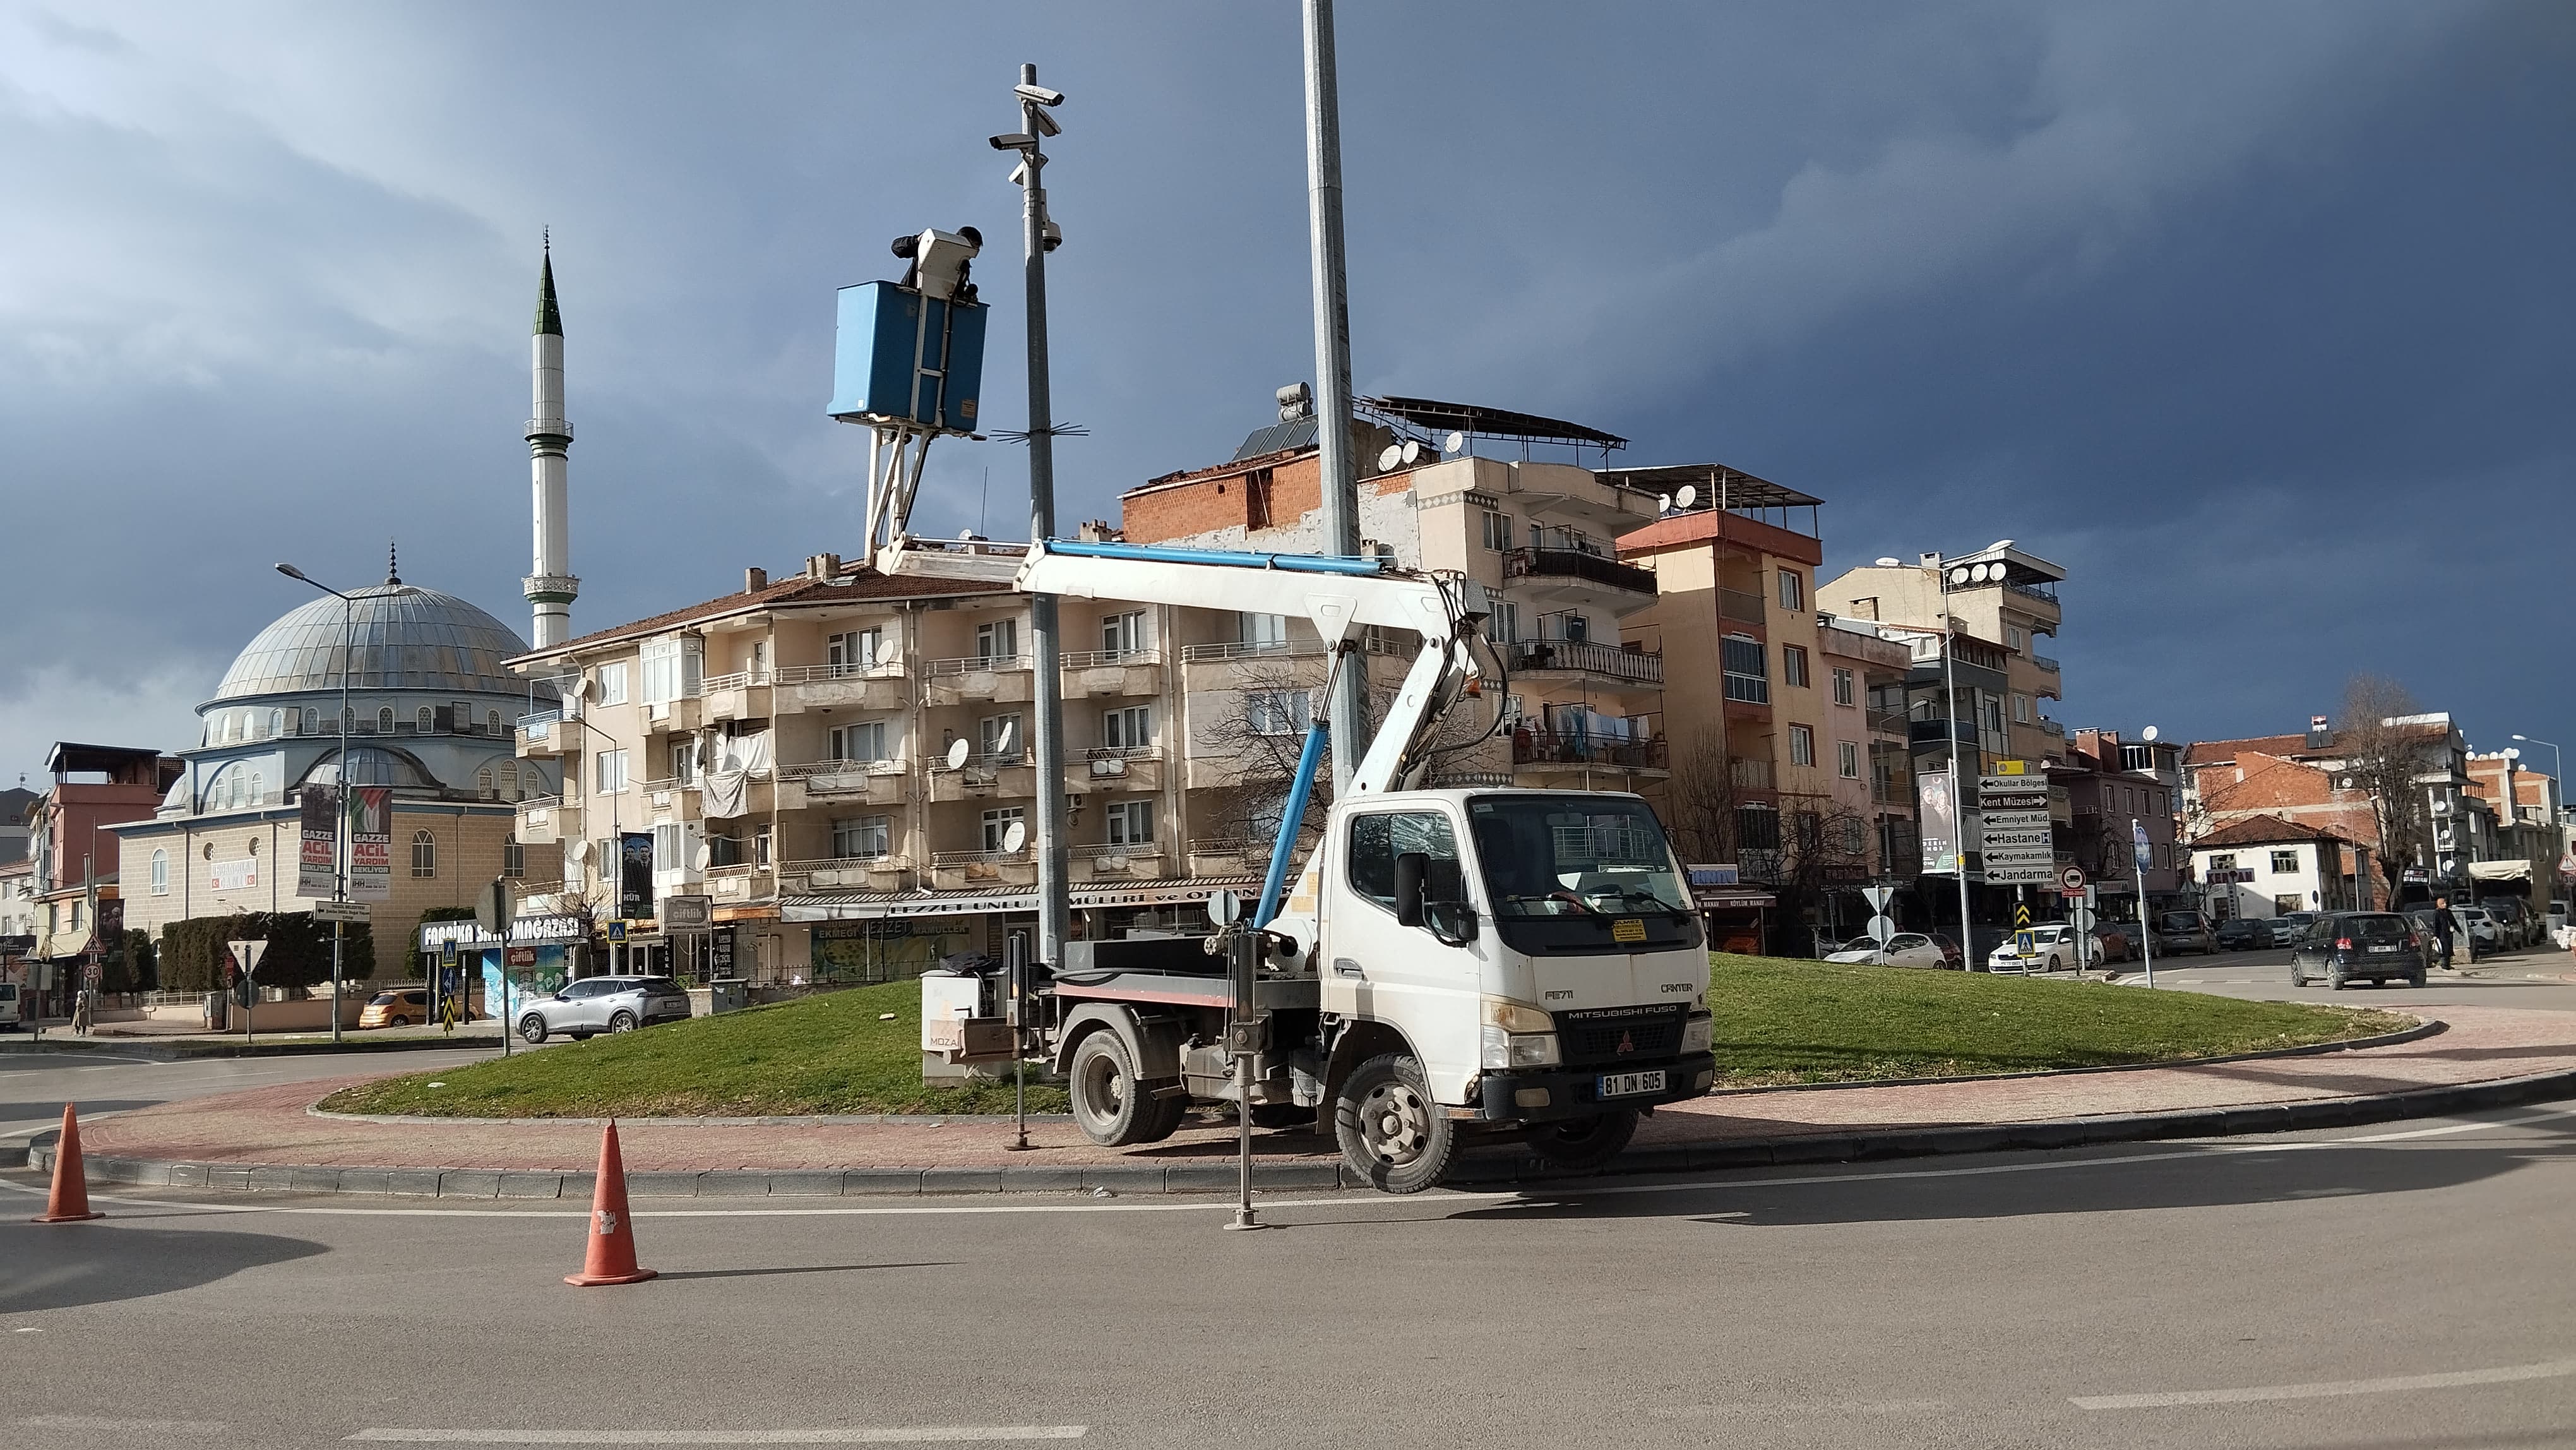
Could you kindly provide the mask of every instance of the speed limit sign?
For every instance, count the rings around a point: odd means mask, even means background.
[[[2058,882],[2062,894],[2069,897],[2080,896],[2086,884],[2085,874],[2079,866],[2070,864],[2062,867],[2058,875]]]

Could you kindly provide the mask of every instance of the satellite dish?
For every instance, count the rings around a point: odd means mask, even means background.
[[[1951,569],[1949,576],[1952,586],[1965,586],[1971,579],[1971,570],[1964,566]]]
[[[1016,720],[1006,720],[997,733],[994,754],[1006,757],[1015,753],[1018,728]]]
[[[1674,501],[1673,496],[1667,493],[1658,495],[1659,513],[1668,514],[1673,511]]]
[[[1212,925],[1224,926],[1238,919],[1241,912],[1241,898],[1234,890],[1220,889],[1211,893],[1207,900],[1206,909]]]
[[[1391,444],[1382,450],[1378,457],[1378,468],[1381,473],[1392,471],[1403,461],[1403,450],[1399,445]]]
[[[1447,435],[1444,445],[1444,451],[1451,455],[1457,455],[1467,451],[1468,441],[1466,435],[1460,431],[1453,431]]]
[[[1005,852],[1016,853],[1024,847],[1027,841],[1027,827],[1023,821],[1014,820],[1007,825],[1002,837],[1002,847]]]
[[[579,863],[587,863],[592,855],[592,842],[585,837],[573,843],[571,854],[574,860]]]
[[[561,691],[575,701],[586,701],[592,692],[592,682],[585,676],[576,675],[570,678],[569,684]]]
[[[1420,440],[1409,440],[1402,445],[1401,455],[1403,463],[1407,466],[1417,465],[1428,451]]]
[[[1874,559],[1873,564],[1878,567],[1901,567],[1901,561],[1893,556],[1884,556]]]
[[[2159,735],[2159,728],[2153,725],[2149,725],[2142,730],[2142,740],[2149,742],[2155,741]]]
[[[972,748],[967,740],[960,738],[951,743],[946,753],[947,767],[952,770],[961,769],[964,765]]]
[[[1681,510],[1688,510],[1694,507],[1699,495],[1696,485],[1686,484],[1674,493],[1674,505]]]
[[[693,851],[693,860],[695,868],[702,871],[708,867],[711,862],[711,847],[703,841]]]

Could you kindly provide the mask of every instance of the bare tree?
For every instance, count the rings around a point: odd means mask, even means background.
[[[2418,780],[2426,768],[2421,730],[2392,722],[2419,713],[2417,702],[2401,684],[2382,676],[2358,674],[2348,680],[2334,744],[2344,763],[2339,772],[2370,797],[2377,840],[2378,864],[2388,884],[2390,901],[2398,900],[2408,867],[2429,862],[2432,834],[2428,799]]]
[[[1676,844],[1687,858],[1706,861],[1733,860],[1737,837],[1737,814],[1745,798],[1729,758],[1722,730],[1704,726],[1683,750],[1673,756],[1669,783],[1670,827]]]
[[[1869,823],[1864,815],[1829,797],[1802,796],[1791,798],[1782,816],[1773,885],[1783,922],[1805,921],[1810,907],[1822,911],[1835,887],[1864,885],[1870,878]]]

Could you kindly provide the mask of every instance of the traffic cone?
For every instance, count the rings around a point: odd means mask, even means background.
[[[622,1156],[613,1118],[605,1128],[597,1169],[593,1208],[590,1215],[584,1271],[565,1278],[569,1285],[588,1287],[636,1283],[655,1277],[655,1271],[639,1268],[633,1239]]]
[[[37,1223],[56,1223],[92,1220],[106,1216],[90,1208],[86,1190],[86,1176],[75,1109],[67,1102],[64,1111],[51,1182],[47,1213],[30,1221]]]

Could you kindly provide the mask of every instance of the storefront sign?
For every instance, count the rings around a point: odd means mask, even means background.
[[[581,919],[571,915],[518,916],[510,923],[509,942],[513,944],[557,944],[576,943],[585,939],[586,933]],[[424,923],[419,928],[419,941],[423,951],[431,951],[451,940],[468,949],[488,949],[503,945],[502,939],[483,930],[477,922],[469,921]]]

